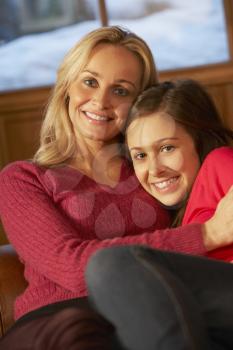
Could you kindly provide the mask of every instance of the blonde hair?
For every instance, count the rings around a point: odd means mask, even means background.
[[[76,144],[71,122],[68,113],[68,90],[70,86],[77,78],[79,74],[85,66],[93,50],[98,44],[103,43],[123,46],[133,53],[141,60],[143,67],[142,85],[140,90],[143,90],[154,84],[157,80],[157,73],[153,57],[151,51],[145,41],[133,33],[117,26],[103,27],[93,31],[88,34],[71,49],[65,57],[57,73],[57,79],[51,96],[48,105],[45,118],[42,124],[40,136],[40,146],[33,159],[37,163],[44,166],[53,166],[66,162],[74,156],[76,152]]]

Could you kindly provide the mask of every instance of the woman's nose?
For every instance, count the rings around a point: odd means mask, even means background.
[[[107,90],[99,89],[97,89],[94,93],[92,98],[94,103],[98,106],[98,108],[104,109],[109,107],[111,103],[109,94]]]

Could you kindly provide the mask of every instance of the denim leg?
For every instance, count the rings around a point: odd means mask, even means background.
[[[147,248],[138,246],[108,248],[98,252],[91,258],[86,271],[86,279],[91,299],[100,313],[116,326],[117,336],[125,348],[131,350],[207,350],[211,348],[199,305],[187,287],[173,274],[163,266],[147,258]],[[144,252],[141,257],[140,251]]]
[[[137,255],[140,259],[149,260],[152,265],[157,264],[161,265],[182,281],[196,300],[200,308],[211,342],[213,350],[218,349],[233,349],[233,264],[207,258],[181,254],[172,252],[165,252],[148,248],[138,249],[136,247]]]

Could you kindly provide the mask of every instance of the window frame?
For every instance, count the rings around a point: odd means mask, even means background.
[[[162,80],[166,79],[170,79],[178,77],[183,78],[188,76],[189,77],[203,82],[207,84],[214,82],[222,82],[228,80],[232,82],[233,80],[233,4],[232,0],[223,0],[226,25],[228,43],[229,51],[229,60],[225,62],[221,63],[212,64],[208,64],[200,66],[195,66],[187,68],[183,68],[167,70],[158,73]]]

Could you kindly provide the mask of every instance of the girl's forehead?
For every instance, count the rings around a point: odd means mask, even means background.
[[[130,124],[128,128],[126,133],[127,141],[129,147],[145,147],[153,144],[157,142],[161,142],[164,140],[172,139],[189,141],[191,138],[183,126],[182,126],[171,117],[170,115],[161,113],[152,114],[137,118]]]
[[[140,116],[133,120],[127,129],[127,134],[134,132],[141,131],[150,133],[151,129],[155,133],[158,129],[161,133],[163,131],[172,132],[175,130],[178,125],[176,121],[174,120],[172,116],[163,112],[154,112],[154,113],[143,115],[145,116]]]

